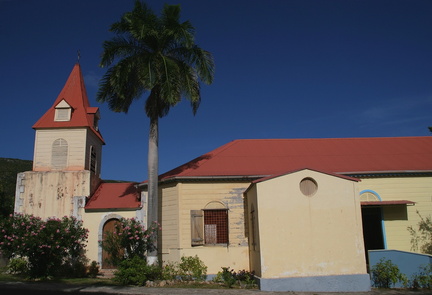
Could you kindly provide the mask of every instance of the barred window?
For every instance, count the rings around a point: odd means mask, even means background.
[[[228,244],[229,240],[228,227],[228,209],[212,209],[210,210],[191,210],[191,236],[192,240],[191,242],[192,246],[205,245]]]
[[[228,217],[227,210],[223,209],[224,210],[204,210],[204,224],[205,244],[228,244]]]

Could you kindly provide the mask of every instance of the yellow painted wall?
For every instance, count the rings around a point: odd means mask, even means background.
[[[163,186],[160,200],[163,212],[161,215],[161,225],[162,229],[161,233],[162,239],[159,246],[163,255],[170,255],[170,249],[179,249],[179,209],[178,184],[168,184]],[[177,261],[180,257],[173,257],[172,255],[168,257],[170,260]],[[164,257],[167,258],[168,256]]]
[[[248,247],[245,235],[243,193],[249,184],[245,183],[224,182],[222,183],[200,182],[196,183],[179,183],[175,185],[162,186],[162,230],[162,234],[166,240],[163,244],[162,255],[162,261],[177,261],[183,256],[191,256],[198,255],[208,268],[208,274],[215,274],[221,270],[221,267],[230,267],[237,270],[242,269],[249,269]],[[229,225],[229,246],[191,246],[191,220],[190,211],[203,209],[211,202],[219,202],[229,209],[228,213]]]
[[[409,200],[417,203],[413,206],[383,206],[384,223],[387,245],[387,249],[393,249],[405,251],[410,251],[412,250],[410,241],[411,237],[407,229],[408,225],[416,227],[420,219],[416,211],[418,210],[423,217],[432,215],[432,177],[395,177],[393,178],[378,178],[362,179],[359,185],[359,191],[371,190],[377,193],[383,201],[398,200]]]
[[[297,277],[329,275],[366,274],[366,267],[362,232],[361,211],[357,186],[356,182],[308,170],[303,170],[298,172],[257,183],[257,208],[259,208],[259,230],[260,240],[261,278]],[[299,188],[300,181],[306,177],[312,177],[318,184],[318,191],[311,198],[302,194]]]

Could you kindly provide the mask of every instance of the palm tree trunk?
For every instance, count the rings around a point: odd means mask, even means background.
[[[147,222],[147,227],[151,226],[153,222],[158,222],[158,117],[154,118],[150,118],[149,146],[148,155],[148,199]],[[157,247],[158,234],[157,233],[155,241],[156,250],[153,252],[148,254],[148,261],[154,264],[158,254]]]

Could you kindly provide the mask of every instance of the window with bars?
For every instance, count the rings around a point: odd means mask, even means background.
[[[229,240],[228,235],[228,209],[212,209],[210,210],[191,210],[191,242],[192,246],[204,245],[228,244]]]

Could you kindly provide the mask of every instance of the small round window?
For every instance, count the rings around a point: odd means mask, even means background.
[[[301,191],[304,195],[309,197],[314,195],[317,191],[318,187],[317,183],[314,179],[307,177],[309,178],[304,178],[300,183],[300,189]]]

